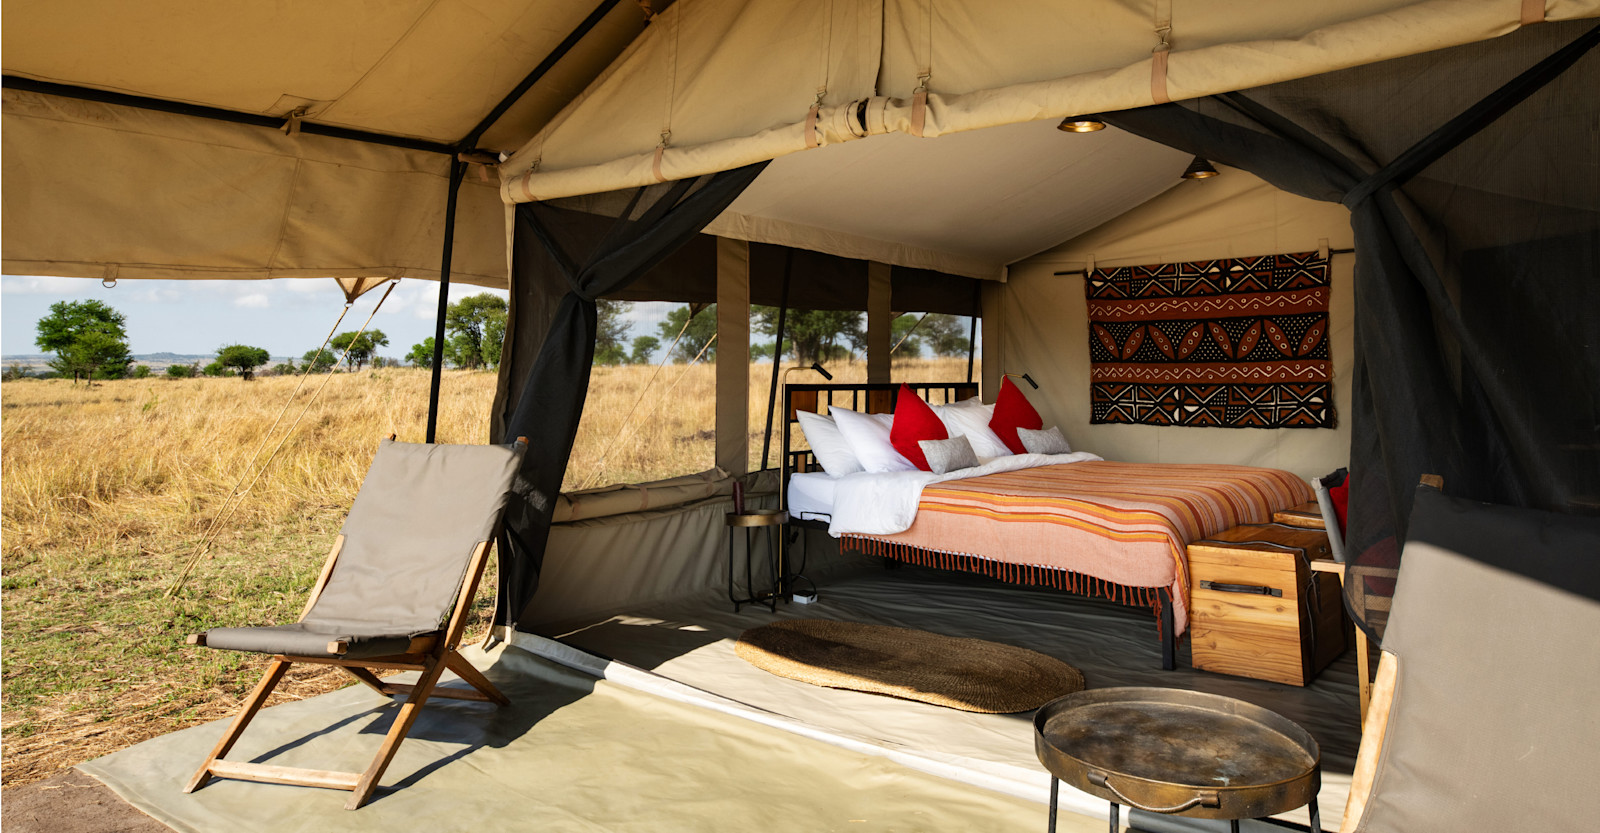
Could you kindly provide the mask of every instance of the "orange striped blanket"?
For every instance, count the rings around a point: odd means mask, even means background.
[[[1273,512],[1314,499],[1303,479],[1282,470],[1231,465],[1147,464],[1090,461],[1039,467],[930,484],[923,490],[913,525],[894,535],[844,535],[866,551],[939,565],[976,570],[1012,581],[1066,586],[1078,592],[1154,602],[1153,588],[1171,588],[1177,634],[1187,629],[1186,544],[1240,524],[1269,522]],[[936,554],[933,558],[919,557],[916,552]],[[954,557],[941,562],[938,553]]]

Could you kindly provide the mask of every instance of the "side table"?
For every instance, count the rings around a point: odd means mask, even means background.
[[[728,544],[728,597],[738,611],[743,604],[750,603],[763,604],[775,613],[779,594],[777,585],[769,590],[760,593],[755,590],[752,564],[756,532],[765,529],[767,533],[768,561],[775,583],[779,580],[779,539],[788,516],[786,511],[777,509],[748,509],[743,512],[726,513],[725,522],[729,529]],[[745,531],[744,598],[737,596],[735,540],[738,528]]]
[[[1036,756],[1051,775],[1050,832],[1054,833],[1059,781],[1111,802],[1110,831],[1118,831],[1121,804],[1154,813],[1230,821],[1231,830],[1238,831],[1238,819],[1267,817],[1307,805],[1312,833],[1321,833],[1316,797],[1320,786],[1320,750],[1315,740],[1300,726],[1270,710],[1232,698],[1199,692],[1149,687],[1121,687],[1079,691],[1041,706],[1034,718]]]

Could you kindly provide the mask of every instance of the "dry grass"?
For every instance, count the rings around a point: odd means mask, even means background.
[[[62,380],[6,382],[0,391],[0,560],[4,631],[0,699],[4,748],[0,778],[7,787],[49,776],[60,768],[233,711],[254,683],[261,664],[243,655],[181,648],[183,635],[212,626],[289,621],[296,617],[381,437],[391,431],[412,442],[424,438],[429,375],[421,370],[388,369],[335,376],[223,530],[183,591],[170,599],[163,593],[221,509],[298,380],[292,378],[117,381],[87,387]],[[652,479],[708,469],[714,459],[714,369],[670,365],[661,370],[639,408],[634,410],[654,367],[596,368],[566,487]],[[495,376],[452,370],[444,378],[438,438],[441,442],[486,443]],[[337,669],[301,668],[279,689],[278,700],[310,696],[348,684]],[[963,378],[964,360],[897,364],[895,378],[922,380]],[[770,366],[752,365],[751,454],[758,457]],[[481,634],[493,602],[487,585],[476,604],[472,633]],[[271,449],[321,379],[312,379],[266,448]],[[863,365],[832,367],[840,381],[865,378]]]

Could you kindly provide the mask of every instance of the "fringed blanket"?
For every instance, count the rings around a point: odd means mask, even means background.
[[[1157,587],[1170,589],[1177,633],[1187,628],[1186,544],[1240,524],[1269,522],[1273,512],[1312,500],[1312,491],[1302,479],[1283,470],[1225,465],[1141,464],[1094,461],[1027,469],[927,485],[923,490],[915,522],[906,531],[891,535],[844,535],[841,540],[870,553],[934,566],[977,572],[1017,583],[1046,585],[1134,604],[1155,606]]]
[[[1315,252],[1090,271],[1086,279],[1091,367],[1091,422],[1243,428],[1330,427],[1334,425],[1328,333],[1329,280],[1327,260]]]

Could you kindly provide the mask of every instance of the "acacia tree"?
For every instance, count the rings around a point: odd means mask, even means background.
[[[786,313],[784,347],[793,352],[796,361],[802,364],[835,358],[849,351],[865,349],[866,334],[862,325],[862,314],[854,311],[810,310],[791,310]],[[768,336],[775,335],[779,308],[766,306],[753,306],[754,328],[757,333]]]
[[[266,364],[271,357],[266,349],[238,344],[221,346],[217,352],[217,362],[224,367],[236,369],[245,381],[253,380],[255,368]]]
[[[355,362],[356,370],[360,371],[371,358],[378,348],[389,344],[387,337],[380,329],[372,329],[364,332],[351,331],[339,334],[330,343],[330,347],[341,353],[347,353],[349,360]]]
[[[660,346],[661,342],[655,336],[642,335],[634,338],[632,342],[632,351],[627,363],[638,365],[650,363],[651,357]]]
[[[629,324],[624,315],[632,305],[627,302],[600,299],[596,301],[597,311],[596,343],[593,363],[599,365],[619,365],[628,362],[628,353],[625,345]]]
[[[501,341],[503,340],[507,306],[506,300],[489,292],[466,297],[448,306],[446,313],[446,327],[452,336],[447,346],[452,360],[461,367],[475,369],[489,362],[488,353],[493,352],[493,365],[498,365]],[[496,332],[499,336],[493,343],[492,351],[487,349]]]
[[[708,362],[714,361],[716,354],[715,344],[707,348],[716,334],[716,322],[715,303],[698,309],[688,306],[678,307],[668,312],[666,319],[657,326],[664,343],[671,344],[678,339],[670,354],[677,364],[692,361],[704,351],[703,359]],[[683,334],[679,340],[680,330]]]
[[[333,367],[338,358],[335,352],[327,348],[308,350],[303,356],[303,361],[311,372],[324,372]]]
[[[128,347],[124,315],[99,300],[61,301],[51,305],[49,314],[38,322],[36,344],[40,349],[55,353],[58,358],[49,365],[63,375],[71,375],[75,383],[79,379],[119,378],[125,375],[133,360]]]

